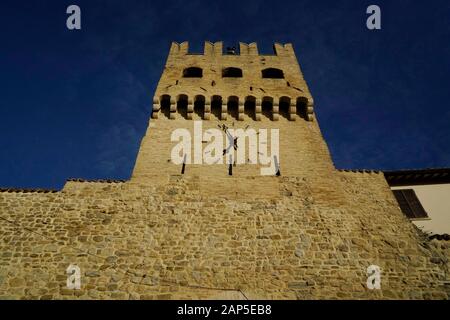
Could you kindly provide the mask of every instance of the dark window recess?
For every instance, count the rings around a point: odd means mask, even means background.
[[[237,55],[237,52],[236,47],[232,46],[234,47],[227,47],[226,50],[226,54],[229,55]]]
[[[183,161],[181,174],[185,174],[186,164],[186,160],[187,156],[185,153]]]
[[[428,214],[424,209],[415,193],[413,189],[405,189],[401,190],[393,190],[393,192],[401,209],[406,216],[411,219],[422,218],[428,218]]]
[[[282,70],[274,68],[268,68],[263,70],[262,71],[262,76],[263,78],[282,79],[284,78],[284,74]]]
[[[222,73],[222,77],[226,78],[227,77],[241,78],[243,75],[242,70],[238,68],[230,67],[231,68],[227,68],[223,69]]]
[[[197,67],[192,67],[184,69],[183,73],[183,77],[186,78],[201,78],[203,74],[202,69]]]

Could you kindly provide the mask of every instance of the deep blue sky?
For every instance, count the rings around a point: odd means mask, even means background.
[[[205,40],[224,41],[226,45],[237,45],[239,41],[257,42],[261,52],[271,52],[273,42],[292,42],[315,100],[317,116],[337,168],[401,169],[406,168],[450,167],[450,1],[344,1],[279,1],[199,1],[195,0],[163,1],[0,1],[0,187],[61,188],[67,178],[104,179],[129,179],[141,139],[144,134],[150,112],[152,96],[163,68],[171,41],[190,41],[193,51],[201,51]],[[366,7],[376,3],[382,8],[382,30],[374,32],[366,28]],[[66,7],[71,4],[80,5],[82,12],[82,31],[66,30]]]

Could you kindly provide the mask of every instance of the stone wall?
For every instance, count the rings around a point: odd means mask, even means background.
[[[436,299],[449,298],[444,282],[449,276],[441,262],[436,260],[436,251],[402,215],[381,174],[371,173],[346,173],[336,171],[333,176],[335,193],[327,198],[326,185],[311,187],[314,181],[299,177],[262,177],[248,180],[249,185],[268,179],[276,180],[278,194],[266,199],[251,194],[245,199],[204,192],[202,185],[206,181],[200,176],[185,177],[178,175],[168,176],[166,183],[154,186],[131,182],[110,183],[69,182],[61,192],[44,194],[9,192],[0,193],[1,222],[0,227],[0,298],[63,299],[189,299],[193,298],[278,299],[395,299]],[[367,290],[366,285],[366,268],[373,264],[380,265],[382,272],[382,290]],[[77,264],[82,270],[82,290],[66,289],[66,269],[71,264]]]

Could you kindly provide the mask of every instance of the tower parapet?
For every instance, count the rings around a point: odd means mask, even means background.
[[[314,103],[298,63],[292,44],[274,43],[274,54],[270,55],[259,54],[257,43],[239,43],[239,51],[235,48],[223,48],[223,42],[214,43],[207,41],[204,46],[203,54],[189,53],[189,42],[172,43],[165,68],[158,85],[153,101],[153,109],[152,118],[166,117],[173,120],[180,115],[186,119],[191,119],[194,112],[200,115],[203,120],[210,120],[212,115],[224,121],[229,115],[237,120],[243,120],[245,114],[250,116],[254,121],[260,121],[264,115],[276,122],[280,116],[293,121],[300,119],[312,121],[314,117]]]

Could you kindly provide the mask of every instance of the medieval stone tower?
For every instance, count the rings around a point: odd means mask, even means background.
[[[424,299],[448,298],[448,269],[445,254],[431,246],[402,214],[382,174],[371,171],[349,172],[335,169],[314,114],[314,103],[299,66],[292,45],[274,44],[274,55],[259,55],[256,44],[240,44],[238,52],[234,49],[223,50],[222,43],[206,42],[203,54],[190,54],[187,43],[173,43],[153,100],[153,109],[147,132],[142,142],[132,177],[129,181],[97,181],[69,180],[62,191],[4,189],[0,194],[0,297],[55,299],[66,298],[95,299],[219,299],[224,298],[247,299]],[[256,146],[258,159],[263,146],[273,152],[272,133],[267,141],[262,140],[264,130],[278,133],[278,150],[274,167],[251,157],[251,149]],[[179,130],[188,134],[193,152],[183,149],[181,162],[173,159],[173,148],[177,144],[172,135]],[[379,266],[381,271],[381,290],[367,289],[367,268],[372,265]],[[81,288],[75,291],[67,288],[67,269],[72,264],[80,268]],[[201,162],[208,149],[218,160],[208,165]],[[222,139],[223,149],[213,151],[207,147],[216,139]],[[245,162],[236,163],[236,154],[244,148]],[[254,134],[237,138],[229,133],[238,131]],[[222,138],[207,136],[213,129],[219,129]],[[260,174],[265,167],[267,174]]]

